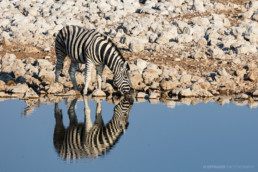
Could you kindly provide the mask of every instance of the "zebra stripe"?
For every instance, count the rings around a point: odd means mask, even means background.
[[[63,61],[67,55],[71,60],[71,65],[69,69],[69,73],[74,89],[78,90],[78,86],[75,77],[75,72],[78,67],[78,63],[86,63],[86,70],[84,94],[88,94],[87,93],[88,86],[91,79],[91,70],[94,64],[96,66],[97,72],[98,89],[101,89],[101,80],[103,69],[106,64],[114,74],[114,79],[113,84],[123,93],[130,93],[132,90],[131,83],[128,74],[128,72],[130,69],[128,64],[118,49],[113,42],[104,35],[94,30],[89,30],[81,27],[75,26],[67,26],[62,29],[58,32],[55,42],[55,47],[57,60],[55,78],[55,82],[58,82],[58,78],[60,74],[63,67]]]
[[[78,123],[76,115],[74,109],[77,99],[73,100],[69,108],[68,113],[70,121],[69,127],[65,130],[62,119],[62,113],[57,104],[55,104],[55,114],[56,124],[53,138],[55,147],[57,151],[61,158],[68,160],[72,159],[89,158],[95,158],[109,151],[118,141],[126,129],[128,125],[128,120],[130,111],[133,104],[133,99],[124,98],[120,103],[115,106],[114,110],[114,114],[111,120],[105,125],[104,124],[101,114],[101,105],[99,102],[97,105],[95,122],[92,125],[90,118],[89,108],[86,99],[85,102],[85,118],[84,123]]]

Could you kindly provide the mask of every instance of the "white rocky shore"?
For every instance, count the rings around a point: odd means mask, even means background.
[[[136,95],[137,98],[145,98],[154,99],[162,97],[170,97],[174,96],[185,97],[211,97],[219,95],[234,95],[240,99],[248,99],[251,97],[258,97],[258,89],[251,92],[242,92],[239,88],[241,83],[246,86],[245,82],[257,84],[257,82],[251,82],[257,80],[255,72],[250,72],[247,74],[239,76],[232,76],[223,68],[215,73],[210,73],[209,75],[201,77],[193,74],[187,74],[187,72],[180,67],[174,68],[159,66],[141,59],[138,59],[130,63],[130,70],[129,72],[132,85],[137,94]],[[37,98],[41,95],[50,94],[54,94],[58,96],[62,96],[77,95],[81,93],[72,89],[73,86],[68,71],[71,62],[68,59],[65,61],[63,70],[58,83],[54,83],[55,73],[55,64],[45,59],[38,59],[36,60],[31,57],[23,60],[17,59],[15,55],[6,53],[1,59],[0,92],[1,90],[0,97],[13,97],[7,93],[22,94],[24,99],[31,98]],[[105,93],[103,97],[115,94],[116,92],[112,85],[113,75],[111,71],[106,67],[103,72],[102,81],[102,89]],[[81,65],[79,70],[76,74],[76,79],[79,85],[80,89],[83,89],[85,76],[84,73],[85,65]],[[96,89],[96,73],[95,69],[92,73],[92,80],[89,86],[89,91],[92,92]],[[103,96],[96,93],[92,96]]]
[[[65,25],[77,25],[97,30],[109,36],[117,45],[130,63],[131,70],[130,74],[134,89],[137,90],[137,98],[161,98],[174,96],[187,97],[213,97],[219,95],[232,95],[237,99],[249,100],[253,101],[258,94],[258,1],[234,1],[228,2],[212,0],[125,0],[100,0],[96,1],[72,0],[49,1],[45,0],[6,0],[0,2],[0,56],[1,60],[0,69],[0,97],[12,97],[15,93],[22,94],[23,99],[37,98],[41,95],[74,95],[79,93],[72,90],[72,85],[68,73],[69,60],[67,61],[59,83],[54,83],[54,68],[55,64],[54,45],[54,40],[57,32]],[[105,68],[102,88],[108,96],[115,92],[112,86],[112,73]],[[76,73],[77,80],[82,89],[84,80],[83,65],[80,71]],[[89,90],[94,91],[96,83],[92,81]]]

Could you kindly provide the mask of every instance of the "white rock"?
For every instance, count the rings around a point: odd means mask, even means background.
[[[32,64],[27,64],[26,66],[25,64],[25,68],[26,74],[27,74],[31,76],[33,76],[38,75],[39,71],[40,70],[36,67],[31,65]]]
[[[149,96],[149,99],[156,99],[160,97],[160,94],[159,93],[151,92]]]
[[[237,53],[239,54],[243,54],[241,55],[246,54],[247,54],[247,55],[251,53],[256,53],[257,51],[256,46],[255,45],[251,45],[243,44],[245,45],[241,45],[241,46],[237,48]]]
[[[217,73],[221,76],[229,76],[230,75],[226,70],[225,68],[221,68],[217,70]]]
[[[50,47],[46,47],[45,49],[44,47],[44,52],[50,52]]]
[[[5,53],[3,57],[2,58],[2,62],[5,61],[12,61],[16,60],[16,58],[15,54],[13,54]]]
[[[136,94],[136,98],[146,98],[147,94],[143,92],[139,92]]]
[[[49,90],[48,88],[47,93],[52,94],[58,93],[62,92],[64,87],[63,86],[61,83],[52,83],[51,85],[50,83]]]
[[[111,10],[111,6],[105,2],[104,1],[100,1],[100,3],[98,3],[98,8],[104,13],[105,13]]]
[[[77,90],[69,90],[69,91],[63,94],[64,93],[60,93],[57,95],[70,96],[81,95],[81,93]]]
[[[175,95],[179,95],[180,93],[183,89],[181,88],[176,88],[172,90],[172,94]]]
[[[92,96],[95,97],[106,97],[106,96],[105,92],[99,89],[97,89],[93,91]]]
[[[135,53],[137,53],[143,51],[145,48],[145,44],[148,43],[148,40],[144,38],[137,38],[139,39],[135,39],[130,42],[130,49]]]
[[[246,94],[243,93],[241,94],[236,95],[236,99],[248,99],[250,97]]]
[[[139,58],[135,60],[134,63],[137,67],[138,68],[140,73],[142,74],[142,72],[147,66],[147,61],[143,60]]]
[[[176,88],[178,84],[178,81],[164,80],[163,79],[160,83],[160,86],[162,90],[171,90]]]
[[[13,71],[13,73],[16,79],[17,78],[20,76],[24,76],[26,72],[24,68],[17,68],[17,69]]]
[[[254,97],[258,97],[258,89],[252,93]]]
[[[178,42],[181,43],[188,43],[193,41],[193,36],[185,34],[180,34],[182,35],[178,35],[177,38]]]
[[[203,1],[201,0],[196,0],[192,1],[194,2],[194,9],[198,12],[202,13],[205,12],[205,9],[203,5]]]
[[[12,86],[6,87],[6,92],[13,93],[25,93],[29,88],[27,84],[17,84],[16,86]]]
[[[50,71],[43,68],[44,69],[41,69],[38,75],[38,76],[41,80],[46,81],[53,82],[55,79],[55,72],[54,71]]]
[[[221,11],[225,10],[225,6],[221,3],[215,3],[214,5],[214,9]]]
[[[180,81],[180,82],[185,83],[190,83],[192,78],[192,75],[188,74],[181,76]]]
[[[6,85],[4,81],[0,80],[0,91],[4,91],[6,87]]]
[[[150,69],[146,69],[143,71],[143,75],[144,83],[147,84],[151,84],[155,79],[159,77],[160,72],[158,70]]]
[[[202,26],[208,26],[210,23],[208,18],[204,17],[195,17],[191,19],[192,22],[197,25]]]
[[[35,91],[31,88],[29,88],[24,94],[23,99],[37,98],[39,98],[39,97]]]
[[[184,97],[192,97],[193,95],[192,90],[191,92],[190,88],[182,90],[179,92],[180,97],[181,96]]]
[[[204,89],[197,89],[199,90],[194,90],[193,93],[194,96],[199,97],[212,97],[213,95],[208,91]]]
[[[212,56],[214,59],[224,59],[225,55],[223,51],[224,50],[219,49],[221,48],[216,47],[215,46],[213,50],[212,48],[212,53],[213,51]]]
[[[38,66],[42,69],[46,69],[53,70],[55,66],[49,61],[45,59],[39,59],[37,60]]]

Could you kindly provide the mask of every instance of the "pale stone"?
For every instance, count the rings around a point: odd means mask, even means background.
[[[6,87],[6,92],[13,93],[25,93],[29,88],[27,84],[19,84],[21,83],[18,84],[14,86],[10,86]]]
[[[144,70],[147,66],[147,64],[148,62],[139,58],[135,60],[134,63],[137,67],[138,68],[140,69],[140,72]]]
[[[16,79],[17,78],[20,76],[24,76],[26,72],[24,69],[25,68],[18,68],[14,71],[13,72],[13,73]]]
[[[207,40],[205,38],[201,38],[197,43],[197,46],[200,48],[205,48],[207,45]]]
[[[206,81],[207,82],[202,82],[198,84],[202,87],[201,88],[208,90],[206,89],[208,89],[212,86],[211,85],[210,83]]]
[[[63,95],[67,96],[71,96],[80,95],[82,94],[77,90],[70,90]]]
[[[160,94],[158,93],[152,92],[151,94],[150,92],[149,99],[156,99],[160,97]]]
[[[45,81],[54,82],[55,78],[55,72],[53,71],[49,71],[43,68],[43,69],[40,70],[38,77],[43,81]]]
[[[135,53],[137,53],[143,51],[145,48],[145,44],[148,43],[148,40],[143,38],[137,38],[139,39],[135,39],[131,41],[130,46],[131,50]]]
[[[190,83],[191,81],[192,75],[187,74],[182,76],[181,75],[180,82],[185,83]]]
[[[130,79],[132,86],[135,90],[142,90],[145,86],[144,82],[143,84],[143,79],[141,73],[140,75],[139,71],[136,72],[135,71],[133,75],[130,75]]]
[[[258,97],[258,89],[252,93],[254,97]]]
[[[143,73],[143,77],[145,84],[151,84],[151,81],[152,83],[155,79],[159,77],[159,71],[152,69],[145,69]]]
[[[240,77],[240,78],[244,78],[245,73],[246,75],[246,70],[244,69],[240,69],[236,71],[236,75]]]
[[[0,91],[4,91],[6,87],[6,85],[4,81],[0,80]]]
[[[162,80],[160,84],[161,89],[166,91],[167,90],[171,90],[177,87],[178,83],[178,81],[164,80]]]
[[[241,94],[236,95],[236,99],[248,99],[250,97],[246,94],[243,93]]]
[[[106,97],[106,96],[105,92],[99,89],[97,89],[93,91],[92,96],[95,97]]]
[[[194,9],[198,12],[202,13],[206,11],[203,5],[203,1],[201,0],[194,0]]]
[[[50,83],[49,90],[48,88],[47,93],[52,94],[58,93],[62,92],[64,88],[62,84],[60,83],[52,83],[51,85]]]
[[[184,97],[192,97],[193,95],[192,90],[191,92],[190,88],[182,90],[179,92],[180,97],[181,96]]]
[[[139,92],[136,94],[136,98],[146,98],[147,94],[143,92]]]
[[[15,54],[5,53],[3,57],[2,58],[2,63],[5,61],[12,61],[16,60],[16,58]]]
[[[24,68],[25,64],[24,63],[23,64],[21,60],[17,59],[13,60],[2,61],[2,71],[5,72],[10,73],[18,69],[23,68]]]
[[[181,88],[176,88],[172,90],[172,95],[179,95],[180,93],[183,89]]]
[[[248,73],[246,77],[246,79],[250,80],[251,81],[255,81],[257,78],[256,73],[253,71],[252,71]]]
[[[204,52],[198,51],[193,55],[193,58],[198,60],[199,59],[207,59],[207,56]]]
[[[54,69],[54,65],[49,61],[45,59],[38,59],[37,62],[41,70],[42,69],[46,69],[53,70]]]
[[[200,89],[193,91],[193,95],[197,97],[212,97],[213,95],[208,91],[204,89]]]
[[[24,94],[23,99],[37,98],[39,98],[39,97],[35,91],[31,88],[29,88]]]

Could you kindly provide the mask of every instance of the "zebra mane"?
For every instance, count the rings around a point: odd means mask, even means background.
[[[122,60],[124,64],[126,61],[122,54],[120,50],[116,45],[108,36],[104,35],[104,37],[113,45],[111,46],[115,48],[115,49],[118,53],[118,54]]]

